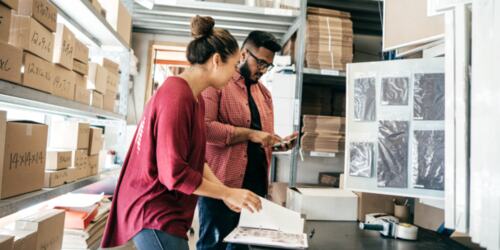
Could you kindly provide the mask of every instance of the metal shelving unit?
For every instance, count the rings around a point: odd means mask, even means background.
[[[355,34],[378,35],[382,35],[381,15],[381,11],[382,2],[377,0],[354,0],[350,1],[336,0],[302,0],[298,16],[289,29],[283,36],[281,41],[283,45],[296,33],[295,53],[296,70],[296,104],[294,112],[294,131],[300,131],[301,127],[301,119],[302,115],[301,110],[303,86],[313,84],[330,86],[340,90],[345,89],[346,80],[346,76],[345,72],[330,70],[321,70],[306,68],[304,67],[306,44],[307,14],[307,6],[330,8],[350,12],[353,23],[353,31]],[[290,156],[290,174],[289,185],[293,187],[297,182],[297,168],[300,157],[300,148],[295,147]],[[337,154],[331,154],[320,152],[306,152],[307,156],[332,158],[337,157]]]
[[[130,50],[129,46],[118,34],[111,26],[104,17],[93,8],[92,3],[88,0],[76,0],[72,1],[64,0],[50,0],[58,9],[59,16],[63,17],[63,23],[70,27],[73,32],[78,33],[82,33],[85,37],[79,36],[79,39],[85,38],[90,39],[92,43],[100,47],[114,47],[124,51]]]
[[[40,203],[56,197],[73,191],[92,184],[101,181],[106,180],[115,176],[119,173],[118,169],[104,171],[98,175],[79,180],[75,182],[67,184],[54,188],[49,188],[34,192],[25,194],[2,200],[0,200],[0,218],[10,215],[19,211]]]
[[[101,118],[106,119],[121,120],[125,119],[125,116],[86,105],[36,90],[9,82],[0,80],[0,101],[4,105],[22,107],[22,108],[45,113],[73,116],[85,118]]]

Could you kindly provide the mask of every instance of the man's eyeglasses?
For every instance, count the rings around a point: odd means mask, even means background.
[[[264,60],[259,58],[253,54],[250,50],[247,49],[247,52],[256,60],[258,69],[261,70],[265,70],[266,72],[272,69],[275,66],[271,63],[269,63]]]

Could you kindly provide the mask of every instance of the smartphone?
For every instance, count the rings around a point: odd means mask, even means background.
[[[273,145],[273,150],[276,151],[283,150],[281,149],[287,145],[293,145],[298,138],[298,135],[295,135],[295,136],[289,139],[290,140],[283,141],[279,143]]]

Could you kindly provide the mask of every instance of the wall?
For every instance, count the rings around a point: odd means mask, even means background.
[[[150,46],[156,43],[167,42],[188,43],[191,39],[188,37],[181,37],[161,35],[138,33],[132,33],[132,47],[139,61],[138,71],[138,75],[134,77],[133,91],[135,102],[129,100],[129,110],[127,120],[127,124],[136,124],[142,115],[145,103],[145,94],[148,77],[148,63],[150,59],[148,56]]]

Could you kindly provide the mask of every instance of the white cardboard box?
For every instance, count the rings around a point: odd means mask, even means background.
[[[288,188],[287,193],[287,208],[305,215],[307,220],[345,221],[357,221],[357,213],[358,199],[357,195],[350,191],[334,188]]]

